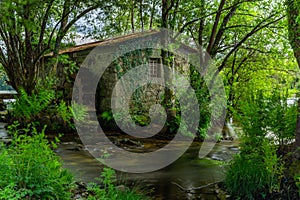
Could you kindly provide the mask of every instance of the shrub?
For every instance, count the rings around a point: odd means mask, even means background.
[[[261,138],[267,137],[268,133],[273,133],[270,135],[274,137],[270,138],[275,141],[281,145],[284,145],[286,141],[292,140],[295,136],[295,130],[297,115],[297,105],[288,105],[287,100],[287,96],[286,94],[273,91],[272,96],[268,97],[264,96],[262,92],[258,92],[258,94],[254,95],[253,94],[249,95],[247,101],[243,102],[238,113],[235,113],[238,120],[243,129],[243,133],[251,138],[252,146],[258,146],[253,143],[261,141],[260,137]]]
[[[231,163],[227,172],[226,171],[225,185],[229,193],[233,196],[237,197],[241,197],[250,199],[254,199],[254,194],[260,192],[264,189],[265,183],[265,176],[263,167],[260,156],[256,155],[251,155],[245,156],[237,155]]]
[[[283,165],[280,159],[276,154],[276,149],[272,146],[265,140],[261,145],[263,146],[251,147],[251,151],[242,149],[241,154],[235,156],[228,167],[225,178],[225,185],[228,191],[232,196],[241,198],[242,199],[254,199],[260,196],[264,197],[266,194],[278,189],[279,189],[281,179],[283,171]]]
[[[266,120],[268,117],[266,108],[268,103],[264,98],[261,92],[257,96],[253,95],[249,95],[247,101],[243,102],[243,103],[240,107],[239,113],[235,113],[236,117],[242,128],[243,132],[243,134],[249,138],[254,139],[256,137],[265,137],[267,133],[267,127],[268,125]],[[252,140],[251,142],[255,142],[256,141]],[[251,145],[255,146],[255,143]]]
[[[9,147],[1,146],[0,161],[0,199],[23,199],[27,198],[34,199],[70,199],[70,188],[73,182],[73,177],[69,172],[62,168],[62,164],[58,156],[51,150],[49,142],[45,138],[44,131],[38,133],[35,128],[28,128],[21,131],[27,133],[27,134],[18,135],[19,131],[15,130],[13,134],[13,139],[12,143]],[[53,142],[51,146],[56,146]],[[30,132],[30,137],[28,132]]]
[[[287,95],[280,94],[279,92],[274,92],[274,93],[267,108],[268,108],[268,126],[271,132],[275,134],[275,138],[274,139],[281,145],[283,145],[295,138],[295,134],[297,115],[297,103],[290,105],[287,102]]]
[[[70,128],[75,129],[74,125],[72,120],[75,118],[77,120],[82,120],[86,115],[86,110],[83,106],[76,104],[72,107],[62,100],[57,100],[59,99],[52,88],[41,88],[34,91],[29,95],[24,89],[20,89],[18,97],[16,101],[13,105],[12,112],[13,120],[17,120],[24,128],[28,123],[34,124],[37,128],[41,129],[46,124],[50,130],[56,130],[63,127],[65,129]]]
[[[54,99],[55,98],[55,94],[54,90],[41,90],[37,92],[33,92],[30,96],[22,87],[19,91],[19,96],[16,101],[13,105],[13,110],[12,115],[20,121],[24,121],[27,123],[37,121],[38,115],[39,114],[45,110],[50,108],[49,107],[49,106]]]
[[[279,190],[280,186],[280,182],[283,175],[283,163],[276,153],[276,147],[273,142],[278,142],[281,146],[288,140],[294,137],[295,123],[297,113],[296,106],[287,104],[287,95],[274,91],[271,96],[267,97],[261,92],[259,92],[255,95],[251,93],[248,98],[240,108],[239,112],[236,116],[243,130],[241,146],[241,153],[234,158],[230,164],[226,173],[225,182],[226,187],[232,196],[244,199],[253,199],[263,197],[268,193]],[[266,138],[269,132],[273,137]]]

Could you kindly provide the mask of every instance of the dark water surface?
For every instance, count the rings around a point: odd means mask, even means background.
[[[118,174],[118,181],[122,184],[133,184],[139,188],[143,188],[144,192],[149,194],[156,199],[206,199],[213,200],[217,198],[215,193],[206,189],[196,190],[194,191],[190,189],[223,180],[224,176],[224,164],[232,158],[232,155],[238,152],[238,143],[233,141],[223,141],[215,145],[215,146],[208,156],[202,159],[197,158],[193,150],[197,151],[198,150],[197,146],[192,146],[189,151],[179,158],[177,161],[163,169],[149,173],[136,174],[120,172]],[[94,181],[94,178],[98,177],[102,170],[103,165],[95,159],[83,148],[75,143],[74,142],[60,144],[57,150],[57,154],[63,159],[65,167],[70,169],[74,173],[76,178],[84,182],[89,182]],[[190,192],[185,192],[181,187],[192,191]]]

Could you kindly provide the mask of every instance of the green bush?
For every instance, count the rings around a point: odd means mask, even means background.
[[[98,199],[105,200],[136,200],[147,199],[144,195],[140,194],[139,194],[133,190],[128,190],[130,189],[126,188],[123,190],[119,190],[116,186],[116,176],[115,171],[109,168],[104,168],[102,174],[101,172],[100,178],[96,178],[103,186],[102,188],[98,187],[100,186],[94,183],[90,183],[88,186],[88,191],[94,195],[88,197],[88,200],[100,200]]]
[[[267,107],[268,101],[264,98],[262,93],[258,93],[258,95],[256,95],[250,94],[245,102],[240,106],[240,110],[236,113],[235,112],[235,116],[242,128],[243,132],[243,134],[249,138],[254,139],[256,138],[254,137],[265,137],[267,133],[267,127],[268,125],[266,120],[268,117],[267,111]],[[254,144],[250,144],[254,146],[256,145]],[[255,142],[254,140],[251,142]]]
[[[58,156],[51,150],[49,142],[45,138],[44,131],[38,133],[35,128],[29,128],[21,131],[28,134],[19,135],[15,129],[12,143],[9,147],[1,146],[0,161],[0,199],[34,199],[70,199],[70,191],[73,181],[73,177],[69,172],[62,168],[62,164]],[[51,146],[56,146],[53,142]]]
[[[41,88],[34,91],[29,95],[24,89],[20,89],[18,97],[16,101],[13,105],[11,113],[14,121],[18,121],[23,127],[30,123],[35,125],[36,128],[42,129],[44,125],[47,125],[47,128],[51,130],[56,130],[60,128],[68,129],[67,128],[75,129],[73,119],[78,120],[83,120],[86,115],[86,109],[82,106],[75,103],[72,107],[62,100],[57,100],[61,98],[59,98],[53,89],[49,88]]]
[[[251,155],[245,156],[237,155],[231,163],[226,173],[225,184],[227,190],[232,196],[251,199],[254,199],[254,194],[263,191],[266,183],[265,182],[266,178],[264,173],[265,171],[261,161],[259,160],[261,159],[259,155]]]
[[[283,165],[280,158],[277,157],[276,153],[276,149],[272,146],[265,139],[261,146],[253,147],[246,147],[251,149],[251,151],[242,149],[241,154],[235,156],[229,165],[226,172],[225,181],[225,185],[228,191],[232,196],[237,197],[243,199],[254,199],[257,197],[264,197],[266,194],[279,189],[280,181],[282,177],[283,171]]]
[[[13,110],[12,115],[20,121],[25,121],[26,123],[31,122],[37,121],[38,115],[45,110],[48,109],[51,103],[54,99],[55,98],[55,94],[54,90],[41,90],[37,92],[33,92],[30,96],[22,87],[19,91],[19,95],[16,101],[13,105]]]
[[[259,92],[255,96],[254,94],[250,94],[247,99],[240,107],[239,111],[235,113],[235,116],[242,128],[244,134],[250,138],[253,146],[258,146],[254,143],[261,141],[260,137],[261,138],[267,137],[268,133],[273,133],[274,138],[273,136],[272,140],[275,141],[281,145],[284,145],[286,141],[292,140],[295,136],[295,130],[297,115],[297,105],[287,105],[287,95],[276,91],[273,91],[272,95],[268,97],[263,94],[263,92]]]
[[[288,105],[287,100],[288,96],[285,94],[281,94],[278,92],[274,92],[274,93],[267,107],[268,111],[267,113],[268,115],[268,119],[267,123],[270,130],[272,132],[276,135],[276,141],[281,145],[285,145],[286,141],[290,141],[295,138],[295,134],[297,115],[297,103],[296,103],[292,105]]]
[[[276,153],[277,147],[273,144],[276,142],[280,145],[284,145],[286,141],[290,140],[294,137],[297,111],[296,105],[287,105],[287,95],[277,92],[274,90],[271,96],[266,96],[262,91],[255,94],[250,94],[248,98],[240,108],[240,109],[236,116],[243,130],[241,141],[241,153],[233,159],[229,166],[228,170],[226,174],[225,183],[227,189],[232,196],[241,198],[242,199],[252,199],[264,197],[266,194],[280,189],[280,182],[283,175],[283,163]],[[274,137],[267,137],[269,133],[272,133]]]

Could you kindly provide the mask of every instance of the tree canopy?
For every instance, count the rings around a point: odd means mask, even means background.
[[[13,88],[17,90],[24,88],[27,92],[31,92],[35,88],[38,79],[43,78],[55,70],[55,64],[49,69],[45,69],[41,58],[45,53],[54,52],[55,55],[62,46],[71,41],[72,32],[70,32],[76,22],[86,14],[91,11],[99,8],[102,4],[93,2],[81,0],[48,0],[44,1],[32,0],[4,0],[0,2],[0,43],[1,47],[0,52],[0,62],[7,74]]]

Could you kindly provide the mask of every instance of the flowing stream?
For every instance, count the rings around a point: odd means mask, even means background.
[[[149,173],[134,174],[118,172],[118,180],[120,184],[134,185],[142,189],[156,199],[207,199],[212,200],[217,199],[216,192],[205,188],[200,190],[193,191],[192,188],[194,188],[223,180],[224,176],[224,164],[231,159],[233,155],[239,152],[238,143],[234,141],[225,140],[217,144],[208,156],[203,159],[196,158],[191,151],[189,151],[179,158],[177,161],[163,169]],[[94,178],[98,177],[102,170],[103,165],[95,159],[86,151],[75,143],[70,142],[60,144],[57,150],[57,154],[63,159],[65,167],[70,169],[75,174],[76,178],[84,182],[89,182],[94,181]],[[192,191],[189,192],[183,191],[182,188]],[[196,146],[189,149],[197,150]]]

